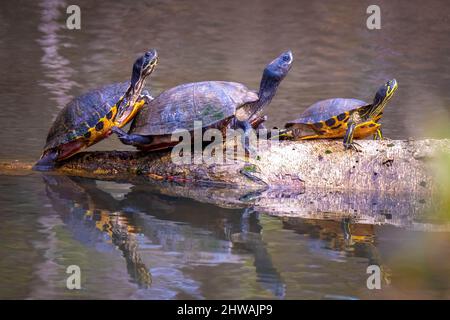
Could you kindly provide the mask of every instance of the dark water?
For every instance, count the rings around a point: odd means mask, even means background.
[[[449,270],[450,234],[428,226],[429,232],[422,231],[418,226],[427,226],[428,221],[403,217],[399,208],[376,216],[379,221],[386,217],[394,223],[379,226],[363,223],[354,223],[349,219],[321,219],[290,217],[275,217],[248,208],[230,209],[172,196],[160,188],[143,184],[124,184],[53,175],[36,174],[22,177],[3,176],[0,185],[5,192],[0,194],[2,224],[1,228],[0,297],[5,298],[126,298],[146,299],[199,298],[292,298],[318,299],[335,298],[378,298],[401,297],[449,298]],[[367,265],[381,265],[383,278],[382,290],[374,292],[366,289]],[[77,264],[82,270],[82,291],[66,289],[66,267]]]
[[[65,9],[71,3],[57,0],[37,1],[17,1],[0,3],[0,117],[1,137],[0,160],[32,161],[38,158],[48,129],[60,108],[77,95],[103,84],[126,80],[135,57],[151,47],[159,49],[160,63],[148,83],[153,94],[184,82],[210,80],[239,81],[257,90],[263,67],[283,50],[291,49],[295,56],[294,65],[267,111],[270,125],[281,126],[317,100],[332,97],[352,97],[370,101],[379,85],[391,77],[399,81],[399,89],[387,107],[383,121],[385,135],[394,138],[444,136],[450,116],[450,12],[446,1],[380,1],[383,29],[373,32],[366,28],[366,9],[371,1],[225,1],[221,2],[201,1],[76,1],[82,11],[82,30],[67,30]],[[265,210],[227,209],[163,193],[153,186],[122,184],[33,174],[28,176],[0,176],[0,298],[7,298],[295,298],[360,298],[419,297],[450,298],[449,265],[449,234],[445,232],[424,232],[429,221],[411,218],[408,223],[377,225],[332,219],[312,219],[266,215]],[[383,282],[383,290],[371,291],[366,288],[366,267],[370,264],[382,264],[383,274],[392,283]],[[82,291],[70,291],[65,288],[66,268],[73,263],[82,269]],[[128,149],[112,137],[91,149]],[[396,199],[389,199],[387,210],[394,220],[399,216]],[[415,216],[415,201],[413,206],[400,214]]]

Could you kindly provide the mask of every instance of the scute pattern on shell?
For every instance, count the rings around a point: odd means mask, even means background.
[[[135,118],[130,129],[130,133],[144,135],[161,135],[170,134],[178,129],[185,129],[191,132],[194,128],[194,121],[202,121],[203,127],[210,126],[235,114],[236,109],[245,104],[258,101],[258,95],[243,85],[239,83],[219,81],[200,82],[183,84],[163,92],[140,111]]]
[[[89,128],[95,126],[99,119],[105,116],[114,105],[126,91],[129,86],[129,81],[122,83],[112,84],[101,88],[90,91],[76,98],[67,104],[59,113],[49,131],[44,149],[50,149],[74,140],[77,137],[82,136],[87,132]]]
[[[369,104],[361,100],[348,98],[334,98],[332,99],[328,99],[317,102],[309,107],[301,114],[300,118],[290,122],[291,123],[301,124],[316,123],[321,121],[325,121],[331,118],[340,114],[360,108]]]

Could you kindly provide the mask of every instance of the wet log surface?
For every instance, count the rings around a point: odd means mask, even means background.
[[[363,152],[344,151],[341,142],[328,140],[301,142],[282,141],[262,148],[254,158],[235,160],[225,164],[196,164],[178,165],[173,163],[170,152],[148,153],[119,151],[101,152],[83,152],[64,162],[56,171],[69,175],[118,180],[131,180],[137,177],[152,180],[165,180],[186,183],[221,185],[248,188],[258,188],[262,186],[281,187],[292,189],[313,188],[327,188],[343,190],[354,190],[421,193],[430,192],[437,188],[431,169],[432,161],[440,152],[450,152],[450,140],[417,140],[359,141]],[[31,164],[15,163],[2,163],[0,167],[1,171],[19,173],[31,169]]]
[[[317,188],[328,188],[342,190],[354,190],[421,193],[430,192],[437,188],[431,169],[432,160],[442,152],[450,152],[450,140],[428,140],[417,140],[360,141],[363,152],[344,151],[341,142],[328,140],[301,142],[283,141],[269,145],[259,151],[256,157],[231,161],[224,164],[194,164],[178,165],[173,163],[170,152],[149,153],[120,151],[96,152],[82,152],[61,164],[57,171],[68,175],[117,180],[131,180],[136,179],[163,180],[187,183],[228,186],[259,189],[261,186],[280,187],[292,189]],[[13,163],[0,163],[0,172],[11,174],[21,174],[31,170],[31,164]]]

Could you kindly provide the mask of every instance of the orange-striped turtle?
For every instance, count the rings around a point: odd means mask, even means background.
[[[110,135],[112,126],[123,127],[131,120],[147,101],[151,99],[147,92],[143,89],[146,77],[152,73],[158,61],[158,56],[156,50],[150,50],[136,60],[133,66],[131,80],[130,82],[112,84],[86,93],[76,98],[70,102],[61,110],[49,131],[41,158],[34,167],[35,170],[51,170],[57,162],[68,158],[80,150],[89,147]]]
[[[323,100],[316,103],[307,108],[299,118],[285,125],[286,132],[291,132],[294,137],[301,140],[314,139],[344,138],[344,147],[347,149],[353,149],[359,151],[356,147],[353,138],[361,139],[373,134],[375,139],[383,139],[380,121],[383,111],[387,103],[391,98],[398,87],[397,81],[394,79],[388,81],[382,86],[378,90],[371,104],[355,99],[338,98]],[[303,135],[304,128],[313,130],[314,134]]]

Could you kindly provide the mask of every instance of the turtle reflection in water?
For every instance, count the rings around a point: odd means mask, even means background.
[[[313,238],[319,238],[327,243],[326,249],[330,249],[336,252],[345,252],[347,256],[363,257],[368,259],[367,266],[377,265],[380,269],[382,279],[387,286],[391,283],[392,272],[388,266],[384,264],[379,251],[376,246],[375,229],[375,225],[371,224],[362,224],[358,223],[349,217],[333,220],[300,219],[291,217],[283,217],[282,219],[284,228],[294,231],[300,234],[306,234]],[[321,245],[320,250],[325,249]]]
[[[144,261],[149,257],[155,270],[192,264],[198,267],[224,264],[226,267],[234,264],[242,264],[242,257],[234,251],[246,252],[254,263],[258,283],[278,298],[283,298],[285,294],[284,284],[267,249],[266,243],[262,240],[261,227],[255,214],[240,214],[234,210],[215,208],[212,215],[211,205],[192,201],[187,202],[158,192],[158,188],[148,184],[134,185],[124,197],[118,200],[109,193],[99,188],[96,181],[91,179],[53,175],[45,175],[44,180],[46,184],[47,194],[55,211],[61,213],[62,218],[80,242],[104,240],[104,237],[99,237],[99,232],[106,235],[121,251],[127,263],[128,272],[133,280],[142,288],[149,288],[152,277]],[[191,276],[180,269],[179,276],[172,276],[166,280],[160,279],[157,286],[167,288],[175,283],[179,286],[192,282]],[[154,250],[143,248],[139,248],[139,243],[154,244]],[[192,215],[184,208],[196,205],[196,215]],[[199,293],[193,287],[191,297],[197,297]],[[217,268],[217,272],[222,272],[223,268]],[[138,232],[140,241],[136,239]]]
[[[78,240],[84,243],[100,238],[104,241],[104,236],[98,237],[94,235],[100,232],[107,235],[111,242],[115,246],[121,251],[126,262],[128,272],[131,278],[140,288],[148,288],[152,282],[152,277],[147,267],[144,263],[138,251],[138,243],[136,238],[138,229],[132,222],[127,215],[120,213],[119,208],[115,205],[113,201],[102,201],[103,205],[99,206],[99,201],[93,197],[101,191],[97,189],[93,180],[83,180],[83,184],[77,182],[79,178],[54,175],[42,175],[46,185],[47,196],[50,200],[55,211],[63,213],[62,218],[65,223],[69,224],[73,233]],[[108,200],[110,196],[106,194]],[[103,193],[100,197],[104,197]],[[93,243],[89,245],[97,245]]]

